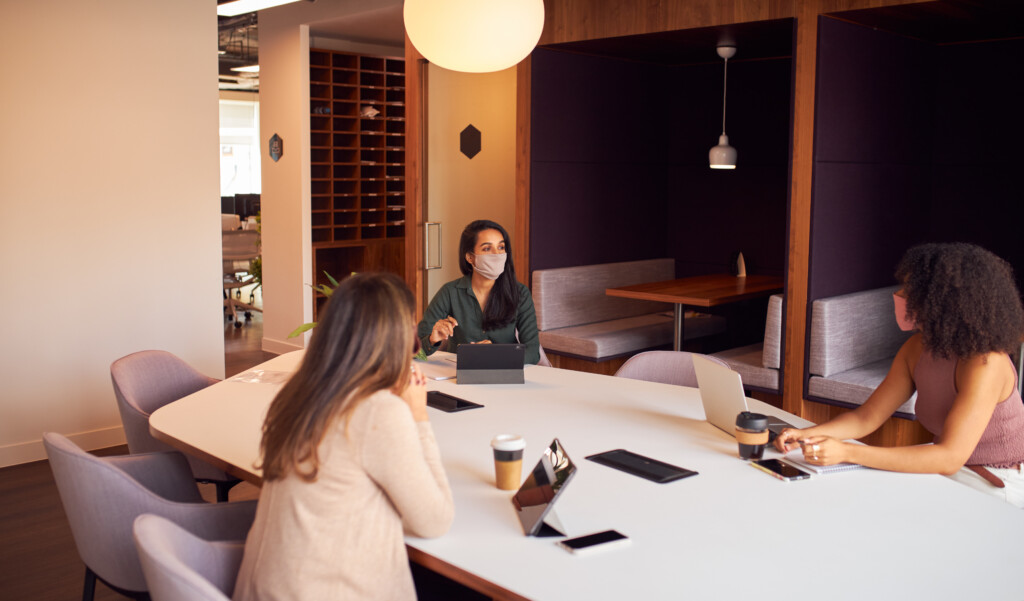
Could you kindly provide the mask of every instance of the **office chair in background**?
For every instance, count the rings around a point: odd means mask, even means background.
[[[682,351],[649,351],[635,355],[625,362],[616,372],[614,376],[661,383],[692,387],[698,386],[692,357],[694,353]],[[702,355],[712,361],[728,367],[725,362],[712,356]]]
[[[255,280],[251,271],[252,260],[260,256],[259,243],[260,233],[254,230],[222,230],[223,285],[225,292],[224,304],[226,309],[226,314],[234,323],[235,327],[241,327],[242,323],[237,316],[238,309],[242,309],[247,320],[251,319],[251,312],[263,310],[250,303],[245,303],[240,300],[240,288],[253,284],[259,284]],[[235,295],[230,294],[232,290],[236,291]]]

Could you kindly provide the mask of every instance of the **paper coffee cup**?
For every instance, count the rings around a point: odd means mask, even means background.
[[[521,482],[523,449],[525,449],[525,441],[520,435],[503,434],[496,436],[491,442],[494,456],[496,487],[502,490],[517,490]]]

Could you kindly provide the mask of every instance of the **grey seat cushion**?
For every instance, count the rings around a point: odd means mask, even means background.
[[[773,390],[779,390],[779,373],[778,369],[762,366],[762,359],[764,351],[762,342],[746,346],[735,348],[713,354],[712,356],[722,360],[733,370],[740,374],[744,385]]]
[[[808,391],[809,396],[840,401],[857,405],[862,405],[884,379],[891,365],[892,359],[886,358],[857,368],[834,374],[828,377],[810,376]],[[916,393],[898,408],[897,412],[913,416]]]
[[[778,369],[781,367],[781,354],[783,294],[777,294],[770,296],[767,311],[761,363],[762,367]]]
[[[539,332],[540,343],[549,352],[559,352],[598,360],[637,351],[672,344],[674,320],[663,312],[544,331]],[[725,330],[725,319],[715,316],[685,318],[685,339],[704,337]]]
[[[813,375],[827,377],[885,359],[891,359],[911,334],[898,329],[894,315],[892,295],[898,288],[894,286],[832,297],[813,301],[810,340],[809,372]]]

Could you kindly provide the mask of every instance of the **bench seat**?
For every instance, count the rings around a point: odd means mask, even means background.
[[[744,387],[755,387],[775,391],[779,391],[779,372],[777,368],[764,367],[762,363],[764,352],[764,343],[756,343],[743,347],[735,348],[713,354],[712,356],[722,360],[733,370],[740,373]]]
[[[532,293],[536,309],[540,343],[546,352],[597,362],[638,352],[671,345],[673,338],[672,304],[607,296],[606,288],[673,279],[675,275],[675,259],[665,258],[539,270],[532,273]],[[699,315],[685,319],[685,338],[689,340],[724,332],[726,324],[724,317]]]
[[[540,343],[547,351],[597,360],[629,354],[642,350],[652,349],[672,344],[674,323],[671,314],[657,313],[603,321],[539,332]],[[719,317],[686,317],[686,339],[698,338],[721,332],[724,320]]]
[[[862,405],[883,380],[898,350],[912,333],[899,331],[894,315],[892,295],[899,286],[862,291],[813,301],[810,334],[808,395],[810,399],[847,406]],[[898,416],[913,419],[915,396],[898,408]]]
[[[781,364],[781,350],[783,295],[776,294],[769,297],[765,326],[765,333],[763,342],[715,353],[712,356],[722,360],[733,370],[740,373],[744,387],[757,388],[775,392],[780,391],[779,371]]]
[[[862,405],[884,379],[892,363],[892,358],[885,358],[853,369],[833,374],[827,378],[819,376],[811,376],[808,385],[808,392],[811,397],[817,397],[857,405]],[[897,415],[906,418],[911,418],[914,414],[914,408],[916,397],[916,393],[897,409]]]

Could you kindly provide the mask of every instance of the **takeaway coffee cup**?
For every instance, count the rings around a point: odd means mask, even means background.
[[[493,449],[496,481],[497,488],[503,490],[517,490],[521,482],[523,449],[525,449],[525,440],[519,435],[504,434],[496,436],[490,443]]]
[[[735,435],[738,443],[740,459],[761,459],[769,439],[768,424],[768,418],[764,415],[747,411],[737,414],[735,429]]]

